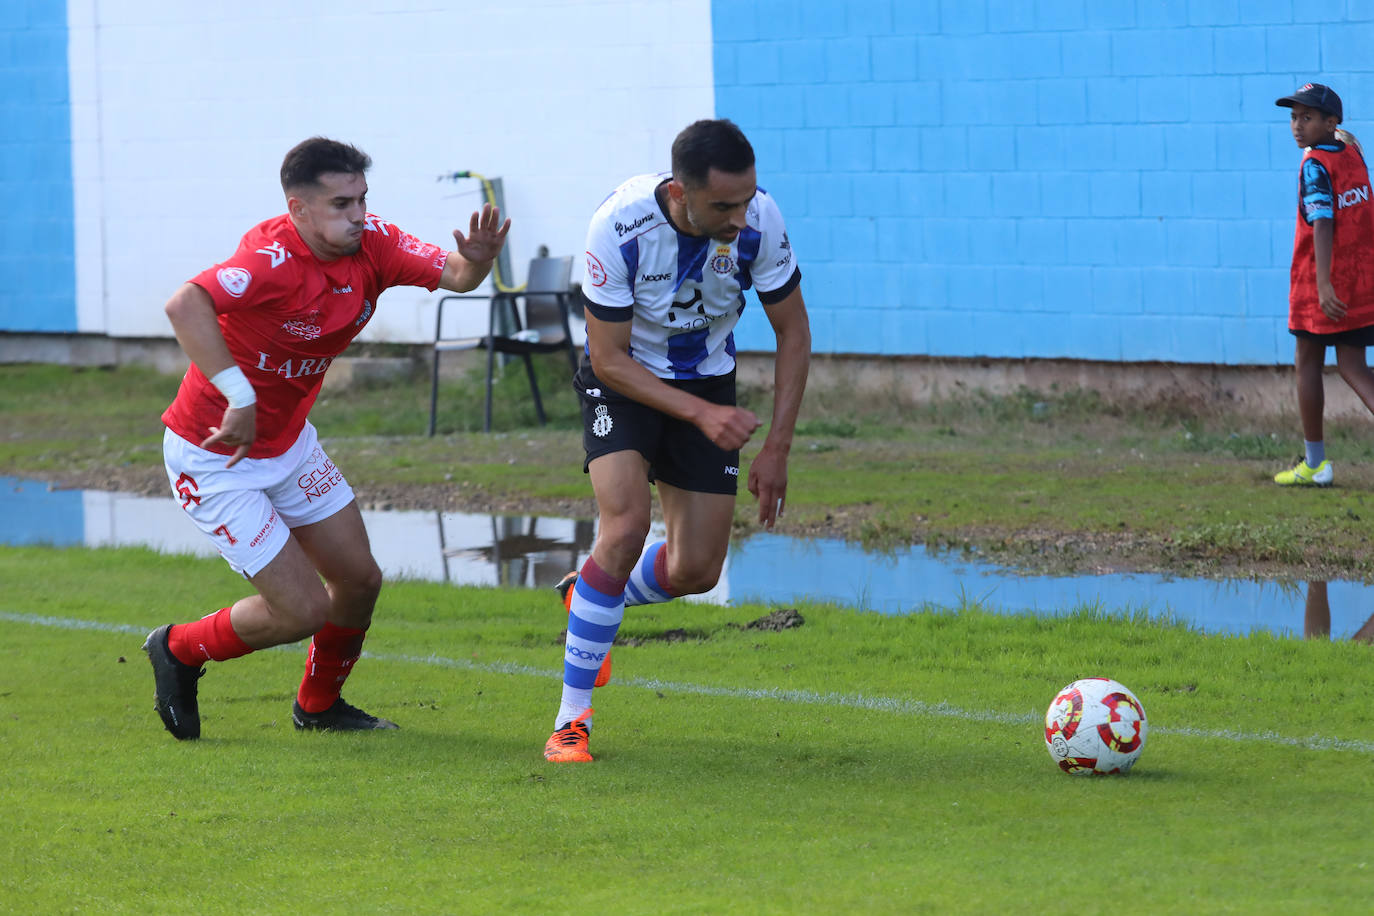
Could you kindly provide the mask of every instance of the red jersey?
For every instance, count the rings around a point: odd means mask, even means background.
[[[1338,149],[1322,145],[1307,149],[1302,160],[1305,171],[1311,159],[1321,164],[1330,180],[1329,195],[1309,189],[1306,177],[1300,177],[1299,207],[1290,277],[1290,328],[1325,335],[1374,325],[1374,205],[1370,201],[1369,177],[1363,157],[1353,145],[1343,145]],[[1337,296],[1348,306],[1345,318],[1335,322],[1322,312],[1317,295],[1313,224],[1317,218],[1333,218],[1334,230],[1330,277]]]
[[[190,280],[210,294],[229,351],[257,392],[256,439],[247,458],[273,457],[285,453],[300,435],[329,365],[363,329],[373,314],[378,297],[387,287],[407,285],[436,290],[448,253],[368,213],[359,252],[326,263],[315,258],[286,214],[267,220],[245,234],[233,256]],[[193,363],[162,420],[174,433],[197,445],[210,435],[209,426],[219,426],[228,402]],[[218,443],[211,450],[231,456],[236,448]]]

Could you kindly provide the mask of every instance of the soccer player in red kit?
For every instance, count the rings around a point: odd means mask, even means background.
[[[297,729],[351,730],[396,728],[396,724],[368,714],[341,699],[342,685],[359,656],[382,581],[359,510],[347,481],[322,448],[308,416],[329,365],[366,326],[384,289],[401,284],[468,292],[484,281],[511,225],[489,204],[472,215],[467,236],[455,229],[453,253],[423,242],[366,211],[368,156],[351,145],[315,136],[287,152],[280,173],[288,211],[249,230],[232,256],[181,286],[165,307],[178,341],[192,361],[174,401],[165,412],[164,460],[174,496],[230,565],[252,583],[257,592],[193,622],[158,627],[143,644],[154,669],[156,706],[165,726],[178,740],[200,737],[197,687],[206,661],[222,661],[312,636],[304,675],[291,713]]]

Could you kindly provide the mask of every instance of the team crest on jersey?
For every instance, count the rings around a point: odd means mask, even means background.
[[[247,290],[252,280],[252,275],[248,270],[238,267],[226,267],[220,269],[216,276],[223,289],[231,296],[235,298],[241,298]]]
[[[613,427],[613,421],[609,414],[608,406],[604,405],[597,405],[595,409],[595,418],[592,424],[592,431],[594,435],[600,438],[606,437],[611,431]]]
[[[710,259],[709,264],[712,271],[719,275],[724,276],[732,273],[735,269],[735,262],[731,255],[731,250],[729,246],[721,246],[716,249],[715,255]]]

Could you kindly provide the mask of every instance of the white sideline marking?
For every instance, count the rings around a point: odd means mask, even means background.
[[[1026,725],[1040,722],[1040,715],[967,710],[944,703],[929,703],[908,699],[796,690],[722,687],[639,678],[617,678],[616,683],[623,686],[696,695],[881,711],[914,716],[933,716],[972,721],[1014,725]],[[1150,725],[1150,733],[1239,742],[1254,742],[1318,750],[1338,750],[1374,754],[1374,742],[1314,735],[1303,739],[1270,732],[1249,733],[1230,730],[1209,730],[1186,727],[1161,727]],[[512,663],[492,662],[482,663],[440,656],[394,655],[364,651],[361,657],[384,662],[399,662],[462,670],[562,680],[560,671]],[[144,636],[154,628],[0,611],[0,621],[58,628],[134,634]],[[277,650],[296,650],[298,645],[274,646]]]

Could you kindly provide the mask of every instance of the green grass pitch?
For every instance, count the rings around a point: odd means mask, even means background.
[[[0,812],[0,908],[8,912],[769,913],[1356,912],[1374,895],[1374,705],[1369,702],[1371,647],[1347,642],[1208,636],[1097,608],[1054,619],[1002,616],[971,606],[897,618],[801,604],[804,626],[776,633],[738,628],[772,608],[673,604],[631,610],[622,633],[643,642],[617,649],[615,681],[597,692],[592,765],[554,766],[540,756],[557,703],[562,619],[553,593],[389,583],[346,697],[401,724],[401,731],[345,736],[295,733],[288,716],[304,653],[291,647],[211,666],[201,685],[204,738],[176,743],[152,712],[152,673],[139,647],[147,628],[226,605],[245,588],[220,562],[126,550],[49,549],[0,547]],[[1137,769],[1127,778],[1069,778],[1053,765],[1043,745],[1041,716],[1056,690],[1075,678],[1099,672],[1121,680],[1143,700],[1153,730]],[[654,639],[678,627],[700,636],[684,643]]]

